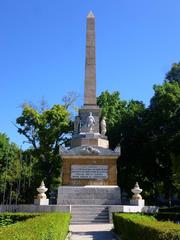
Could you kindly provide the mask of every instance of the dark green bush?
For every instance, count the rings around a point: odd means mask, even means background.
[[[7,215],[3,214],[5,215],[0,215],[0,227],[6,226],[10,224],[14,223],[12,219],[11,219],[9,215]]]
[[[121,236],[122,240],[123,239],[143,240],[141,239],[149,240],[180,240],[180,225],[170,222],[162,222],[158,221],[152,216],[147,216],[140,214],[119,213],[115,213],[114,215],[113,213],[113,221],[115,230],[117,234]]]
[[[165,207],[161,207],[160,209],[159,207],[159,212],[179,212],[180,214],[180,207],[173,207],[169,208]]]
[[[15,222],[21,221],[28,220],[26,219],[32,218],[36,216],[38,216],[38,214],[21,213],[20,213],[1,213],[0,216],[0,227],[9,225],[10,224],[17,223]]]
[[[158,213],[157,213],[155,217],[156,217],[157,220],[162,221],[171,221],[175,222],[180,221],[180,213],[178,212],[160,212]]]
[[[69,225],[70,219],[70,214],[62,213],[42,213],[40,214],[34,214],[36,215],[31,214],[32,217],[24,221],[20,221],[14,224],[9,225],[5,227],[1,227],[0,230],[0,240],[64,240],[68,232]],[[14,214],[17,215],[19,214]]]

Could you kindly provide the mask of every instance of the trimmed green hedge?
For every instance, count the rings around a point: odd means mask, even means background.
[[[170,222],[162,222],[158,221],[152,216],[146,216],[141,214],[121,213],[114,213],[113,216],[113,221],[115,230],[118,235],[123,239],[127,240],[131,239],[136,240],[168,240],[180,240],[180,225]]]
[[[24,221],[20,221],[14,224],[13,224],[3,227],[0,228],[0,240],[63,240],[65,239],[68,232],[70,220],[70,214],[66,213],[43,213],[39,214],[29,214],[30,218]],[[17,213],[13,215],[18,215]],[[20,214],[21,216],[24,214]]]

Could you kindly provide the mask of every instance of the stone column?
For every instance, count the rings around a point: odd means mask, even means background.
[[[87,21],[86,40],[86,54],[85,73],[85,80],[84,99],[84,104],[85,106],[90,105],[88,106],[95,105],[96,105],[96,52],[95,33],[95,18],[92,12],[90,12],[87,17]]]

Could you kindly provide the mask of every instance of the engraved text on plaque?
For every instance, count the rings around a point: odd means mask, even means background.
[[[100,179],[100,180],[104,179],[108,179],[108,165],[72,165],[71,168],[71,179]]]

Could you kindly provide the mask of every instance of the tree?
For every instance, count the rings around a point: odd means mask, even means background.
[[[180,85],[176,81],[171,83],[165,82],[160,86],[154,86],[155,93],[151,100],[149,110],[150,114],[149,115],[149,120],[147,121],[149,126],[149,136],[151,139],[151,143],[153,143],[154,161],[156,161],[159,167],[160,174],[161,180],[163,183],[164,191],[170,202],[173,191],[175,191],[173,183],[172,164],[171,159],[171,155],[174,154],[180,155]]]
[[[110,146],[114,147],[120,142],[121,144],[122,152],[118,166],[118,170],[119,174],[118,179],[118,184],[121,186],[122,190],[129,192],[135,181],[139,181],[144,191],[145,196],[151,200],[156,198],[159,194],[164,193],[169,201],[171,200],[171,195],[176,192],[177,187],[178,175],[172,168],[172,153],[176,156],[180,155],[180,85],[175,81],[171,83],[166,81],[161,85],[154,86],[154,95],[151,100],[149,107],[145,108],[145,105],[141,102],[132,100],[130,101],[122,101],[118,92],[110,94],[109,92],[102,93],[98,99],[99,103],[102,108],[102,113],[107,117],[108,127],[108,137],[110,141]],[[176,161],[177,162],[179,158],[177,156]]]
[[[6,203],[10,203],[17,201],[18,195],[18,189],[17,189],[20,173],[21,168],[20,167],[20,159],[19,161],[20,150],[14,143],[10,143],[9,138],[4,134],[0,133],[0,191],[1,203],[5,204]]]
[[[145,105],[141,102],[132,100],[128,102],[120,99],[120,93],[118,92],[110,93],[107,91],[102,93],[98,98],[98,103],[102,109],[102,114],[106,116],[107,122],[107,134],[110,141],[110,145],[112,148],[116,146],[121,143],[122,154],[118,163],[118,183],[121,187],[122,190],[129,191],[136,181],[143,178],[142,176],[141,159],[141,146],[143,141],[142,134],[140,130],[142,123],[143,116],[145,109]]]
[[[178,82],[180,85],[180,61],[179,63],[175,63],[173,64],[171,69],[166,75],[166,81],[171,83],[176,82]]]
[[[173,182],[175,186],[175,187],[177,190],[178,194],[180,194],[180,155],[171,154],[172,168],[172,172]]]
[[[35,180],[34,185],[38,186],[42,180],[45,180],[46,184],[50,191],[54,190],[59,185],[60,181],[61,159],[59,155],[59,145],[64,143],[68,141],[67,133],[71,130],[70,126],[69,113],[65,107],[61,105],[55,105],[49,109],[44,109],[38,110],[30,105],[26,104],[23,106],[23,110],[21,116],[16,119],[18,130],[19,133],[24,135],[29,143],[32,147],[31,151],[31,155],[37,160],[32,170],[35,172]]]
[[[113,148],[117,146],[120,142],[121,133],[120,130],[117,129],[115,130],[119,122],[121,122],[123,116],[125,111],[126,101],[122,101],[120,98],[120,93],[118,92],[117,91],[112,93],[112,94],[107,91],[103,92],[102,92],[100,96],[97,99],[97,103],[102,109],[102,116],[106,117],[107,127],[107,135],[110,141],[110,146]]]

